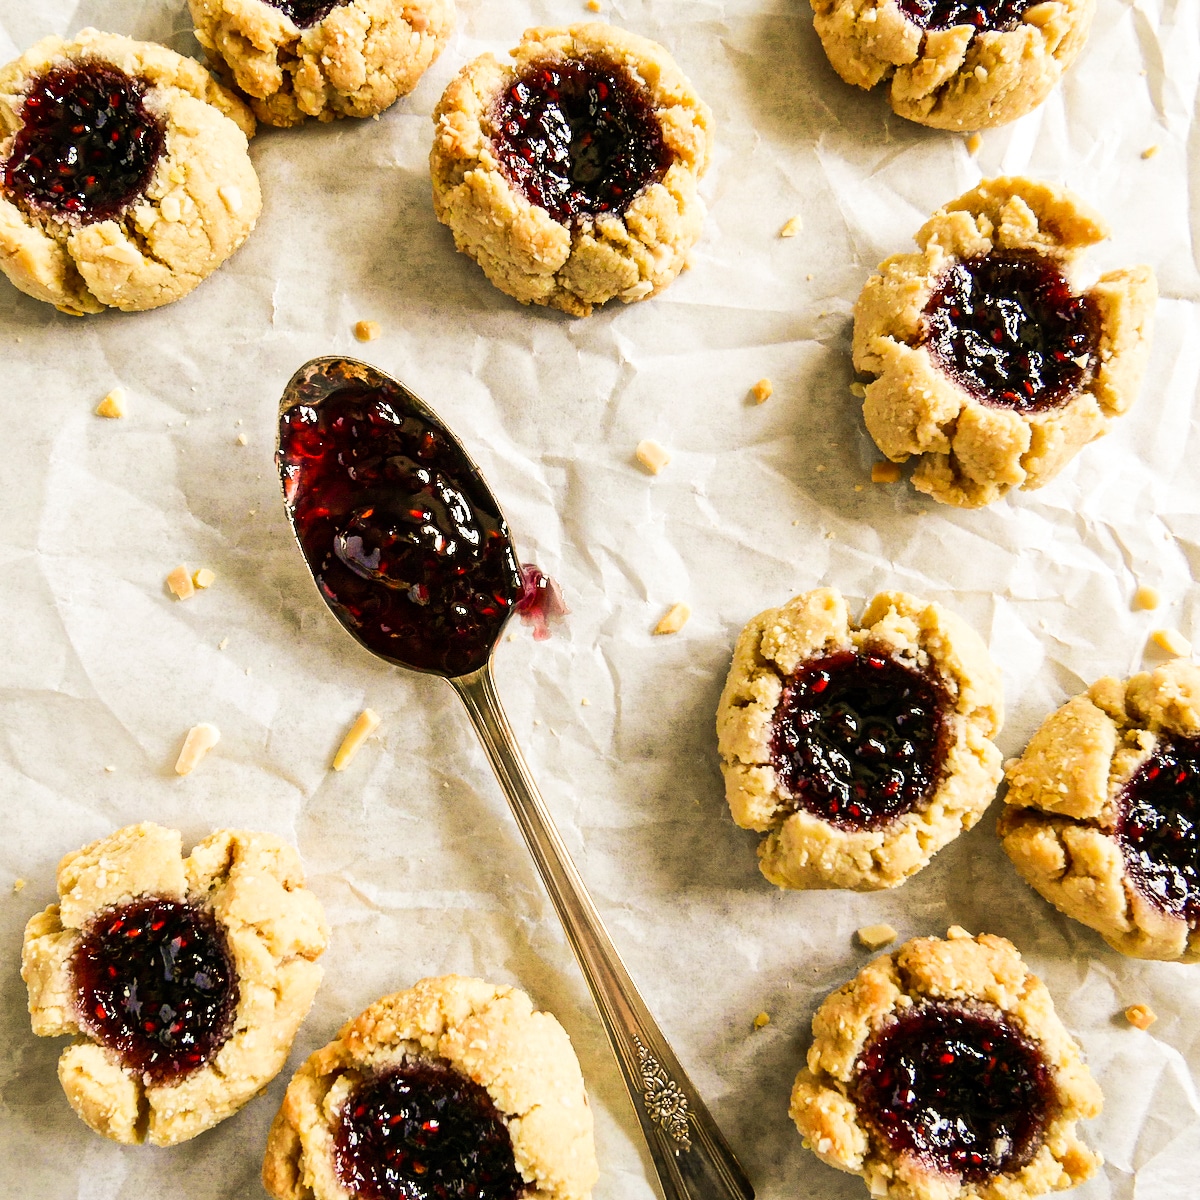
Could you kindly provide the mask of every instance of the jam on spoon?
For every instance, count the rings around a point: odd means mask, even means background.
[[[901,10],[908,19],[922,28],[932,30],[943,30],[962,25],[974,26],[978,32],[1008,32],[1020,25],[1024,12],[1038,0],[899,0]]]

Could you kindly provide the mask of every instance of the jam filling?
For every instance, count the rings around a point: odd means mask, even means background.
[[[1200,738],[1161,738],[1152,753],[1124,787],[1121,795],[1117,834],[1122,850],[1126,870],[1144,896],[1162,910],[1187,920],[1193,925],[1200,922]]]
[[[3,189],[25,209],[90,223],[113,218],[145,192],[164,147],[164,127],[142,103],[148,84],[100,61],[53,68],[36,79],[24,98],[20,112],[22,122],[3,170]]]
[[[1056,263],[1048,257],[1028,252],[1000,252],[959,262],[943,274],[925,309],[925,341],[936,364],[980,402],[1032,414],[1062,405],[1094,376],[1100,324],[1090,298],[1074,294]]]
[[[320,22],[332,11],[348,2],[348,0],[265,0],[269,5],[285,13],[299,29],[309,28]]]
[[[337,1177],[350,1194],[363,1200],[515,1200],[528,1194],[528,1187],[516,1168],[509,1131],[484,1088],[441,1063],[410,1060],[383,1075],[358,1085],[344,1104],[334,1138],[334,1158]]]
[[[927,675],[890,657],[847,651],[807,661],[787,682],[774,717],[773,761],[782,790],[801,808],[843,829],[878,829],[926,802],[939,780],[945,755],[944,696],[938,684]]]
[[[906,1012],[873,1036],[858,1057],[850,1095],[871,1127],[895,1154],[911,1155],[936,1172],[961,1176],[964,1181],[977,1183],[1023,1168],[1038,1151],[1055,1102],[1052,1075],[1039,1049],[997,1009],[931,1002]]]
[[[1024,12],[1038,0],[899,0],[901,10],[913,23],[925,29],[943,30],[962,25],[970,25],[980,32],[992,31],[1007,32],[1013,30],[1022,22]]]
[[[498,97],[492,114],[493,146],[508,178],[523,195],[561,224],[606,213],[623,214],[645,185],[661,180],[673,159],[650,99],[624,68],[593,59],[548,62],[531,66]]]
[[[223,931],[211,913],[185,902],[151,897],[99,913],[86,928],[71,964],[81,1022],[97,1041],[115,1053],[124,1066],[156,1082],[172,1082],[210,1062],[229,1037],[239,996],[236,972]]]
[[[532,627],[535,640],[542,641],[551,638],[550,623],[568,615],[570,611],[566,604],[559,586],[555,580],[544,574],[536,565],[524,564],[521,569],[523,584],[523,594],[514,606],[514,610],[521,618],[524,623]]]

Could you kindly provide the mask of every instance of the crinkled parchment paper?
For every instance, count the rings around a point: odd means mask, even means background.
[[[1029,892],[999,853],[990,815],[897,892],[779,894],[757,874],[753,836],[731,825],[717,767],[712,717],[735,635],[748,617],[804,588],[831,582],[856,599],[899,586],[942,601],[975,624],[1004,668],[1009,711],[1001,748],[1016,754],[1044,714],[1095,677],[1154,661],[1147,634],[1161,624],[1200,637],[1200,488],[1195,410],[1200,372],[1198,10],[1194,0],[1100,0],[1091,40],[1064,83],[1038,111],[967,152],[964,138],[911,126],[835,77],[818,46],[806,0],[604,0],[605,16],[667,45],[715,111],[717,155],[703,186],[711,212],[692,268],[659,299],[579,320],[520,307],[493,289],[433,219],[426,165],[432,108],[452,73],[482,50],[505,51],[528,24],[588,19],[582,0],[460,0],[460,29],[425,81],[379,120],[264,133],[252,145],[266,200],[259,228],[235,258],[186,300],[152,313],[70,319],[0,283],[0,637],[0,1195],[45,1200],[214,1200],[258,1196],[261,1147],[291,1068],[369,1002],[426,974],[457,971],[518,983],[563,1020],[578,1048],[596,1111],[602,1173],[595,1200],[651,1198],[632,1112],[580,977],[506,808],[448,686],[387,668],[353,645],[318,601],[286,525],[272,462],[275,404],[292,370],[317,353],[355,352],[406,380],[464,439],[504,502],[522,553],[560,580],[573,613],[547,643],[517,624],[498,654],[498,683],[538,780],[631,972],[766,1200],[850,1200],[866,1192],[804,1151],[785,1111],[815,1005],[867,960],[851,936],[861,924],[889,920],[905,936],[943,932],[950,922],[1011,937],[1047,982],[1105,1090],[1106,1110],[1085,1132],[1108,1162],[1078,1200],[1194,1197],[1200,1170],[1200,968],[1126,961]],[[30,1035],[18,965],[23,922],[51,899],[59,856],[119,826],[146,818],[182,828],[189,843],[224,825],[269,829],[296,840],[334,927],[325,983],[283,1075],[235,1118],[176,1150],[121,1148],[90,1134],[68,1109],[54,1074],[60,1044]],[[871,485],[873,450],[848,387],[850,308],[866,276],[885,255],[905,250],[926,214],[988,173],[1023,172],[1068,184],[1108,214],[1115,236],[1090,257],[1094,271],[1142,260],[1156,269],[1163,294],[1150,372],[1136,407],[1048,487],[974,513],[947,510],[901,486]],[[0,59],[88,24],[196,52],[182,0],[0,0]],[[330,773],[331,755],[357,712],[369,704],[384,722],[346,773]],[[218,724],[223,740],[190,778],[171,772],[185,731],[200,720]],[[214,569],[216,585],[183,604],[164,591],[164,576],[180,562]],[[631,458],[646,436],[670,448],[672,464],[651,478]],[[653,638],[654,622],[677,599],[695,610],[681,635]],[[115,384],[128,389],[129,417],[105,422],[92,409]],[[1145,1034],[1119,1016],[1133,1002],[1150,1003],[1161,1019]],[[1139,582],[1162,591],[1159,612],[1131,611]],[[383,336],[364,347],[351,336],[355,320],[378,320]],[[747,391],[765,375],[776,391],[760,408]],[[804,233],[781,241],[779,228],[798,213]]]

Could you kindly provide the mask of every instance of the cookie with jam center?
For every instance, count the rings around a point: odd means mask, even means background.
[[[494,286],[523,303],[545,305],[581,317],[613,298],[627,303],[652,297],[676,278],[700,234],[705,210],[696,188],[711,156],[711,113],[662,46],[608,25],[593,23],[565,28],[528,29],[506,65],[488,53],[470,63],[448,87],[435,112],[436,131],[430,159],[435,212],[454,234],[456,248],[476,261]]]
[[[881,593],[870,602],[860,622],[852,622],[844,598],[831,588],[804,593],[755,617],[740,634],[717,712],[717,735],[727,800],[736,824],[765,834],[758,849],[761,873],[780,888],[873,890],[894,887],[928,864],[938,849],[975,824],[994,797],[1001,774],[1001,755],[992,741],[1004,719],[1001,678],[978,634],[946,609],[904,593]]]
[[[1087,443],[1107,432],[1112,419],[1128,410],[1137,395],[1149,350],[1157,288],[1152,271],[1144,266],[1108,272],[1090,287],[1081,287],[1076,277],[1082,253],[1109,233],[1101,217],[1068,191],[1019,177],[988,179],[936,212],[915,235],[920,252],[889,257],[867,282],[855,306],[853,360],[856,370],[870,377],[863,400],[864,423],[882,452],[894,462],[917,458],[912,485],[941,502],[963,507],[983,507],[1016,488],[1035,489],[1051,481]]]

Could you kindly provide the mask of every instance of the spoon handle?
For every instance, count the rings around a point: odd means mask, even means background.
[[[563,843],[519,749],[496,692],[489,664],[476,672],[449,680],[464,702],[566,932],[604,1024],[649,1149],[666,1200],[753,1200],[754,1191],[716,1124],[643,1001],[609,937],[593,903]]]

